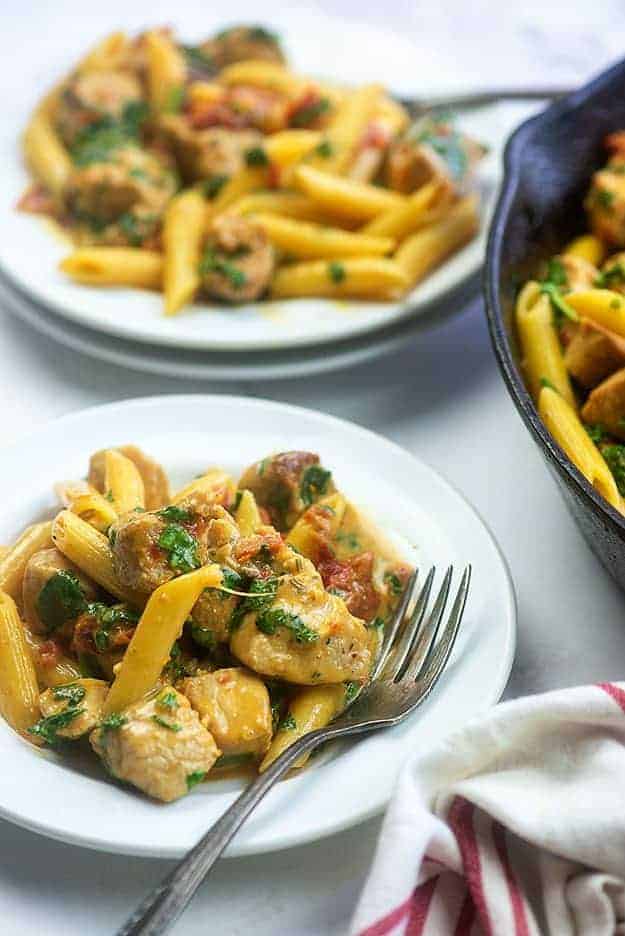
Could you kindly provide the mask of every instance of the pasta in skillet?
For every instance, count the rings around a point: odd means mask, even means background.
[[[162,466],[131,445],[99,451],[91,457],[87,480],[56,485],[61,504],[53,521],[32,525],[0,555],[0,713],[15,730],[36,744],[90,746],[111,776],[163,801],[178,799],[206,778],[239,765],[264,770],[293,740],[331,720],[368,680],[387,618],[395,608],[411,570],[335,487],[331,474],[313,453],[296,451],[272,455],[250,466],[237,482],[222,469],[210,468],[173,494]]]
[[[199,298],[238,305],[264,298],[311,296],[387,300],[399,298],[475,235],[478,225],[477,201],[468,191],[483,148],[437,116],[410,123],[408,112],[377,83],[349,89],[298,75],[286,62],[276,35],[259,26],[238,26],[223,31],[195,46],[183,45],[169,29],[152,29],[133,39],[117,32],[98,45],[39,105],[23,136],[24,154],[34,181],[20,202],[21,209],[51,215],[71,233],[77,248],[62,261],[61,270],[76,282],[96,286],[121,286],[163,291],[165,315],[175,315]]]
[[[580,236],[549,260],[541,277],[526,284],[519,295],[516,308],[516,321],[526,380],[544,421],[556,440],[585,477],[613,507],[624,513],[625,478],[625,252],[625,132],[619,131],[608,136],[605,142],[609,155],[607,165],[594,174],[584,205],[591,233]]]

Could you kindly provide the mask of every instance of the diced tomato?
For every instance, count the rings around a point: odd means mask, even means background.
[[[276,189],[280,187],[281,179],[281,169],[277,164],[270,162],[267,169],[267,187],[271,189]]]
[[[58,643],[54,640],[50,639],[41,644],[38,650],[39,657],[43,667],[54,666],[62,652]]]
[[[360,149],[371,148],[386,149],[391,140],[391,134],[389,129],[380,123],[373,121],[368,126],[360,142]]]
[[[262,548],[266,548],[273,555],[279,551],[282,547],[283,541],[280,533],[272,529],[260,533],[256,533],[251,536],[242,538],[236,545],[234,552],[235,559],[241,563],[245,563],[258,554]]]
[[[352,614],[367,621],[373,618],[379,606],[380,597],[374,585],[372,575],[373,571],[374,557],[372,552],[366,551],[348,560],[339,561],[328,553],[319,562],[317,567],[326,589],[333,589],[343,594],[346,605]]]

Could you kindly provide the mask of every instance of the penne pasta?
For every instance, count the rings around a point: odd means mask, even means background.
[[[590,289],[566,294],[566,302],[579,316],[590,320],[618,335],[625,337],[625,298],[617,292],[607,289]]]
[[[300,166],[294,171],[293,182],[295,188],[307,195],[326,210],[338,216],[356,219],[367,220],[393,208],[397,208],[404,204],[405,197],[395,192],[372,185],[336,176],[309,166]]]
[[[603,243],[595,235],[583,235],[571,241],[561,252],[566,255],[579,257],[598,267],[604,260],[606,253],[606,249]]]
[[[334,540],[339,530],[345,514],[347,504],[342,494],[337,492],[319,500],[313,509],[314,517],[307,511],[298,519],[290,531],[286,539],[287,543],[292,546],[301,554],[314,561],[319,558],[319,546],[321,541],[328,543]],[[322,519],[322,536],[318,527],[320,515]]]
[[[144,697],[156,684],[163,668],[169,659],[173,645],[180,635],[184,624],[202,592],[207,588],[218,587],[222,581],[222,571],[218,565],[208,565],[173,580],[157,588],[150,597],[118,671],[105,703],[105,714],[122,711],[130,705]]]
[[[72,164],[69,154],[57,134],[49,117],[40,107],[32,117],[24,133],[23,144],[26,163],[35,177],[59,202],[63,201],[66,184],[72,168]]]
[[[36,553],[53,545],[51,536],[52,528],[52,522],[46,521],[28,526],[4,555],[0,559],[0,589],[16,600],[21,600],[22,583],[26,566],[30,558]]]
[[[165,32],[158,31],[151,31],[146,34],[145,39],[147,54],[147,79],[149,97],[151,105],[156,112],[177,111],[180,107],[184,93],[184,87],[186,79],[186,65],[181,52]]]
[[[241,532],[242,536],[251,536],[263,523],[263,521],[254,496],[252,492],[248,490],[243,490],[235,514],[235,518],[238,526]]]
[[[439,220],[448,212],[453,199],[453,190],[450,184],[444,180],[436,179],[425,184],[414,193],[406,198],[404,203],[379,215],[362,228],[361,232],[371,235],[394,238],[399,242],[407,236]]]
[[[107,286],[121,286],[145,289],[160,289],[163,278],[163,257],[161,253],[141,248],[125,247],[94,247],[78,248],[60,263],[59,268],[77,282],[88,285]]]
[[[522,357],[522,367],[532,396],[536,402],[545,384],[550,385],[575,409],[576,403],[570,380],[564,362],[563,355],[554,323],[552,311],[548,296],[541,294],[539,284],[530,281],[523,289],[518,297],[516,309],[516,323]]]
[[[206,502],[229,505],[235,497],[236,483],[226,472],[219,468],[210,468],[199,477],[194,479],[178,491],[172,498],[172,504],[177,505],[188,498],[199,496]]]
[[[56,517],[52,526],[52,539],[55,546],[91,579],[117,598],[139,607],[143,604],[140,597],[120,585],[114,570],[110,545],[107,537],[69,510],[63,510]]]
[[[616,509],[623,513],[622,501],[615,480],[599,450],[592,441],[573,408],[558,392],[547,386],[541,389],[538,401],[539,414],[554,439],[593,487]]]
[[[117,512],[113,504],[98,492],[93,491],[83,494],[79,494],[70,501],[69,509],[79,517],[100,532],[105,533],[117,518]]]
[[[292,191],[261,191],[243,196],[232,204],[228,208],[229,213],[245,215],[260,213],[266,213],[308,221],[320,222],[328,219],[316,203],[305,195]]]
[[[296,99],[309,84],[308,80],[296,75],[285,67],[277,63],[263,60],[244,60],[228,66],[221,70],[218,76],[219,83],[227,86],[238,85],[244,85],[253,86],[283,93]]]
[[[395,254],[395,260],[403,270],[412,288],[448,256],[457,250],[474,236],[478,229],[479,222],[475,197],[470,196],[461,200],[440,220],[418,231],[403,241]]]
[[[391,252],[395,242],[390,238],[350,232],[340,229],[286,218],[266,213],[252,215],[253,220],[263,228],[273,244],[290,256],[303,259],[366,256],[382,256]]]
[[[214,200],[208,202],[206,208],[207,220],[220,214],[245,195],[267,186],[268,174],[266,167],[253,168],[246,168],[235,174],[228,180]]]
[[[136,465],[119,451],[114,449],[107,449],[105,453],[104,483],[105,487],[105,498],[109,499],[118,515],[139,509],[145,509],[145,495],[143,481]]]
[[[291,129],[277,132],[269,136],[264,145],[264,149],[270,161],[282,169],[286,168],[298,162],[318,146],[324,137],[317,131],[302,129]]]
[[[6,592],[0,590],[0,709],[5,720],[17,731],[23,734],[36,722],[39,716],[39,693],[36,673],[25,636],[23,625],[13,598]]]
[[[356,149],[370,122],[380,101],[382,89],[379,85],[367,85],[354,91],[345,98],[331,119],[325,136],[330,144],[331,153],[323,162],[323,168],[325,172],[341,174],[345,173],[354,158]]]
[[[345,704],[345,689],[343,684],[306,688],[299,691],[289,705],[289,717],[285,727],[279,727],[259,768],[261,773],[269,767],[271,763],[300,737],[328,724]],[[292,769],[301,768],[308,759],[309,755],[305,754],[297,760]]]
[[[45,637],[34,634],[25,623],[23,629],[25,638],[35,669],[38,685],[45,688],[57,686],[73,681],[83,675],[77,664],[64,654],[57,647],[52,654],[47,654],[44,649],[49,642]]]
[[[119,68],[124,62],[130,50],[130,42],[126,34],[120,31],[112,33],[94,47],[79,63],[76,70],[81,72],[113,70]]]
[[[193,299],[200,285],[199,264],[206,217],[206,204],[200,193],[193,188],[175,197],[166,210],[163,228],[164,259],[163,264],[163,282],[165,309],[165,315],[174,315]]]
[[[317,296],[341,298],[351,297],[376,299],[385,297],[407,288],[409,281],[401,266],[393,260],[376,257],[357,257],[334,262],[318,261],[303,262],[285,266],[279,269],[275,275],[271,287],[271,298],[282,298],[302,296]]]

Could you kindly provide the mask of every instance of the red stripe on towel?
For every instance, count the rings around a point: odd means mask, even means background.
[[[470,936],[475,920],[476,912],[475,905],[469,890],[466,895],[459,914],[454,932],[454,936]]]
[[[417,887],[414,891],[409,915],[404,932],[404,936],[421,936],[425,927],[430,904],[439,878],[437,876],[431,878],[426,882]]]
[[[462,858],[464,871],[472,896],[476,908],[486,936],[492,936],[493,930],[483,887],[481,866],[478,847],[472,820],[474,811],[474,805],[460,797],[455,797],[449,812],[449,823],[456,837]]]
[[[507,885],[511,903],[515,927],[515,936],[530,936],[523,896],[509,859],[504,828],[500,823],[495,821],[493,825],[492,835],[495,847],[500,860]]]
[[[597,686],[608,694],[619,706],[624,713],[625,711],[625,690],[611,683],[601,683]]]
[[[407,900],[379,920],[360,932],[359,936],[385,936],[407,916],[409,912],[413,896],[411,895]]]

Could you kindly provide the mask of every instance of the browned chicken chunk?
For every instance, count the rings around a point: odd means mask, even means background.
[[[260,26],[235,26],[219,33],[204,43],[200,48],[204,57],[210,61],[216,70],[220,70],[230,64],[241,61],[250,60],[261,60],[281,63],[285,61],[277,36]]]
[[[92,731],[101,720],[104,702],[109,688],[105,681],[91,678],[82,678],[70,683],[48,689],[40,696],[40,707],[43,718],[48,718],[64,713],[63,725],[55,729],[55,734],[65,739],[76,739]]]
[[[568,371],[584,388],[591,389],[617,370],[625,366],[625,339],[618,335],[587,319],[583,319],[572,334],[564,352],[564,359]]]
[[[247,753],[260,756],[267,750],[272,736],[272,716],[269,694],[265,685],[259,678],[243,668],[233,667],[202,674],[185,679],[180,688],[199,715],[203,725],[209,730],[222,752],[227,755]]]
[[[241,303],[258,299],[268,288],[274,269],[274,253],[266,234],[259,226],[244,218],[225,214],[215,219],[208,233],[200,266],[203,289],[208,296],[231,303]]]
[[[267,457],[249,467],[243,474],[239,482],[239,489],[248,489],[254,494],[257,504],[268,512],[271,522],[278,530],[283,531],[290,529],[303,511],[321,497],[335,490],[330,472],[321,467],[318,455],[308,452],[294,451],[281,453]]]
[[[617,371],[597,386],[589,395],[581,411],[583,421],[590,424],[598,424],[609,433],[621,439],[625,439],[625,368]]]
[[[161,128],[166,140],[172,148],[183,177],[186,181],[226,179],[240,171],[245,166],[245,152],[262,144],[263,136],[253,131],[236,131],[215,127],[204,129],[197,129],[191,126],[185,115],[165,115],[161,120]]]
[[[470,138],[460,134],[447,124],[437,122],[430,117],[425,117],[413,124],[404,134],[390,145],[386,162],[385,181],[390,188],[406,194],[414,191],[435,178],[446,179],[456,188],[461,188],[472,173],[475,166],[485,153],[484,148]]]
[[[35,633],[65,635],[68,628],[72,628],[75,621],[84,610],[87,603],[95,600],[97,592],[94,586],[87,577],[56,548],[48,548],[35,553],[27,563],[23,581],[22,594],[25,619]]]
[[[60,94],[55,116],[55,124],[60,135],[68,146],[72,146],[86,129],[107,119],[117,121],[122,118],[129,105],[139,104],[142,97],[142,90],[138,79],[129,71],[110,71],[96,70],[77,73],[68,80]]]
[[[168,685],[158,693],[158,697],[129,706],[112,725],[106,723],[92,732],[90,739],[93,749],[101,757],[110,773],[118,779],[132,784],[154,798],[167,802],[180,798],[207,774],[221,753],[209,731],[201,723],[199,717],[186,698]]]
[[[610,163],[604,168],[593,175],[590,189],[584,204],[588,217],[590,227],[593,233],[606,243],[619,247],[625,246],[625,176],[622,170],[623,162],[619,161],[617,165]]]

